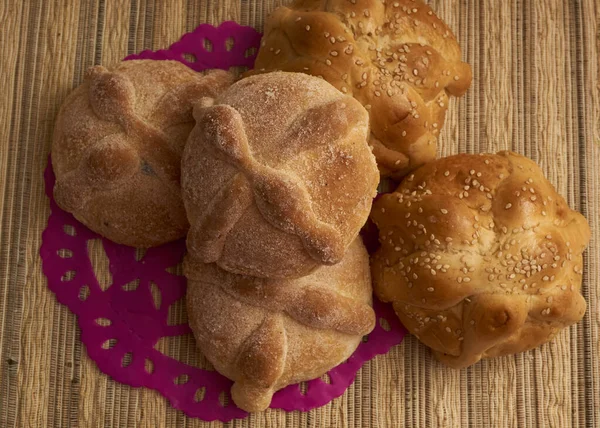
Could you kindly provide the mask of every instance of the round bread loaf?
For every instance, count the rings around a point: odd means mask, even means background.
[[[192,103],[202,97],[214,97],[232,83],[231,75],[223,71],[215,71],[204,76],[175,61],[136,60],[124,62],[109,70],[101,66],[91,67],[87,74],[85,82],[71,93],[61,108],[55,127],[52,150],[52,163],[56,178],[54,197],[60,207],[74,214],[77,219],[96,232],[118,243],[140,247],[151,247],[183,237],[189,227],[181,199],[180,182],[180,159],[187,137],[193,126]]]
[[[260,411],[269,407],[273,393],[290,384],[317,378],[350,357],[365,335],[371,332],[375,324],[375,315],[371,305],[372,293],[368,257],[360,238],[356,238],[339,264],[332,266],[322,266],[306,277],[288,280],[261,279],[228,273],[215,265],[194,262],[192,257],[186,258],[185,273],[188,278],[187,307],[190,325],[194,333],[198,347],[219,372],[233,380],[232,397],[237,406],[247,411]]]
[[[586,304],[580,292],[582,279],[582,254],[590,238],[590,229],[584,217],[571,209],[544,176],[537,163],[509,151],[496,154],[474,155],[463,154],[441,159],[420,168],[402,182],[394,193],[384,195],[375,203],[371,217],[378,226],[381,246],[372,259],[372,270],[375,292],[383,301],[392,302],[399,317],[408,330],[433,350],[438,359],[452,367],[466,367],[484,358],[526,351],[550,340],[563,328],[580,320],[584,315]]]
[[[416,167],[435,159],[437,137],[443,125],[450,95],[461,96],[471,84],[471,70],[469,65],[461,61],[461,51],[456,39],[445,23],[434,14],[430,7],[419,0],[355,0],[296,0],[290,5],[277,8],[266,21],[264,35],[253,73],[277,70],[302,72],[322,77],[344,93],[352,95],[369,110],[371,125],[370,141],[382,175],[400,178]]]
[[[182,180],[183,198],[191,227],[187,241],[188,251],[204,263],[213,263],[230,272],[261,277],[278,278],[301,277],[320,265],[338,263],[368,217],[379,179],[375,160],[366,141],[368,130],[368,113],[354,98],[342,94],[322,79],[299,73],[278,72],[255,76],[238,81],[212,104],[211,99],[198,104],[194,110],[197,125],[191,133],[182,158]]]

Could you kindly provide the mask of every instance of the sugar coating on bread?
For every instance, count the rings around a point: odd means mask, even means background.
[[[273,393],[290,384],[317,378],[349,357],[360,343],[362,336],[371,332],[375,324],[375,314],[371,307],[371,285],[368,256],[360,238],[356,238],[347,250],[341,262],[333,266],[322,266],[309,275],[301,278],[284,280],[266,279],[231,274],[212,264],[201,263],[188,256],[186,260],[185,271],[188,281],[187,304],[190,323],[200,350],[218,371],[234,381],[232,397],[237,406],[248,411],[261,411],[269,406]]]
[[[318,266],[338,263],[367,219],[379,179],[375,160],[366,142],[368,131],[368,113],[355,99],[342,94],[323,80],[303,74],[279,72],[250,77],[236,83],[213,102],[200,101],[194,110],[197,125],[190,135],[182,160],[182,178],[183,198],[191,227],[187,243],[190,255],[205,263],[213,263],[230,272],[265,277],[287,278],[305,275]]]
[[[460,96],[469,88],[471,80],[471,70],[469,65],[461,61],[461,52],[456,39],[445,23],[434,14],[430,7],[420,1],[410,0],[385,1],[375,0],[297,0],[290,5],[277,8],[266,21],[265,33],[252,74],[277,70],[301,72],[322,77],[342,92],[354,96],[370,111],[371,134],[370,139],[381,173],[386,176],[400,178],[413,169],[435,158],[437,137],[444,121],[450,95]]]
[[[223,71],[214,71],[204,76],[175,61],[136,60],[123,62],[110,69],[100,66],[90,68],[83,83],[70,94],[61,108],[55,127],[52,150],[52,161],[56,179],[54,197],[60,207],[74,214],[76,218],[93,230],[118,243],[142,247],[154,246],[183,237],[188,227],[180,191],[180,162],[184,144],[193,126],[192,103],[203,97],[215,97],[233,82],[232,75]]]
[[[494,154],[471,155],[463,154],[441,159],[420,168],[404,180],[395,192],[382,196],[374,205],[371,217],[378,226],[381,246],[372,259],[372,271],[375,292],[382,300],[393,303],[396,312],[405,326],[434,352],[438,359],[452,367],[465,367],[483,358],[520,352],[549,341],[563,328],[580,320],[585,313],[585,302],[581,294],[582,270],[582,253],[590,240],[590,229],[584,217],[571,209],[544,176],[539,166],[529,159],[511,152]]]

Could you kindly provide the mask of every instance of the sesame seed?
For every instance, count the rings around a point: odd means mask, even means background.
[[[330,55],[335,57],[338,56],[338,52],[334,50],[330,52]]]
[[[509,209],[513,206],[512,205],[511,203],[507,203],[505,206],[505,209]]]
[[[434,291],[434,288],[433,287],[429,287],[428,286],[427,291],[432,292]]]
[[[294,20],[297,22],[301,20],[301,17],[298,17]]]
[[[441,209],[440,211],[444,214],[448,214],[448,210],[446,209]]]
[[[306,25],[305,29],[307,30],[305,31],[309,31],[311,27],[309,26],[311,25]]]
[[[418,71],[415,67],[415,69],[413,69],[413,73],[416,77],[418,75]]]

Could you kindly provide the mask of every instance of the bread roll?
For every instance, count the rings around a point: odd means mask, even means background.
[[[197,263],[189,255],[186,261],[185,272],[188,278],[187,307],[190,324],[200,350],[219,372],[233,380],[232,397],[237,406],[247,411],[261,411],[269,406],[273,393],[287,385],[316,378],[349,358],[361,341],[362,336],[371,332],[375,324],[375,314],[371,307],[371,286],[368,257],[360,238],[356,238],[339,264],[321,267],[306,277],[289,280],[259,279],[229,273],[212,264]]]
[[[582,254],[590,238],[590,231],[584,216],[570,209],[533,161],[511,152],[501,152],[497,154],[473,155],[463,154],[444,158],[420,168],[402,182],[395,192],[383,196],[375,203],[371,217],[378,226],[381,246],[372,259],[372,270],[375,292],[384,301],[393,303],[396,313],[408,330],[433,350],[439,360],[453,367],[465,367],[485,358],[525,351],[551,340],[560,330],[580,320],[584,315],[586,304],[580,292],[582,279]]]
[[[375,160],[366,142],[368,131],[368,113],[355,99],[342,94],[323,80],[303,74],[282,72],[259,75],[238,81],[214,102],[199,103],[194,110],[197,125],[190,135],[182,160],[182,180],[183,198],[191,227],[187,242],[189,251],[203,263],[213,263],[230,272],[260,277],[277,278],[301,277],[320,265],[329,265],[339,262],[367,219],[378,182],[378,175]]]
[[[180,158],[187,137],[193,126],[192,102],[202,97],[214,97],[231,84],[232,78],[228,72],[216,71],[205,77],[176,61],[125,61],[110,70],[100,66],[91,67],[87,74],[85,82],[71,93],[61,108],[55,127],[52,150],[52,161],[56,179],[54,196],[58,205],[94,231],[118,243],[140,247],[150,247],[183,237],[188,227],[180,190]]]
[[[352,95],[369,110],[371,125],[370,141],[382,175],[400,178],[417,167],[436,158],[436,138],[443,125],[450,95],[460,96],[469,88],[471,80],[471,70],[469,65],[461,61],[461,51],[456,39],[447,25],[434,14],[430,7],[418,0],[355,0],[296,0],[289,5],[277,8],[266,21],[264,35],[253,73],[277,70],[302,72],[322,77],[344,93]]]

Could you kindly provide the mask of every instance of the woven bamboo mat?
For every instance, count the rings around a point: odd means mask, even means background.
[[[559,335],[554,342],[524,354],[486,361],[459,372],[435,363],[427,349],[410,337],[386,356],[380,356],[364,367],[344,396],[325,407],[308,413],[269,411],[227,425],[262,427],[385,427],[419,426],[496,427],[600,427],[600,173],[600,89],[599,85],[600,5],[596,0],[434,0],[432,6],[457,34],[466,60],[473,66],[473,85],[465,97],[451,105],[441,139],[440,155],[511,149],[535,159],[571,205],[589,219],[593,233],[591,245],[585,256],[584,293],[589,305],[585,320]],[[81,346],[75,317],[48,292],[38,256],[40,237],[50,211],[43,191],[42,172],[47,160],[54,118],[67,93],[82,80],[85,69],[92,64],[110,64],[135,51],[165,47],[202,22],[215,24],[230,19],[261,29],[264,15],[280,2],[273,0],[32,0],[2,0],[0,8],[0,427],[144,426],[192,427],[204,425],[173,409],[155,392],[120,385],[98,371]],[[189,344],[166,345],[174,356],[182,358],[190,352]]]

